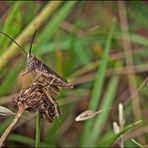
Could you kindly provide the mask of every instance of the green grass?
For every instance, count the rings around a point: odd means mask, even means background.
[[[35,146],[36,148],[40,147],[40,138],[41,132],[40,134],[41,128],[41,119],[40,114],[41,113],[37,112],[36,119],[36,139]]]
[[[14,38],[16,34],[17,35],[21,30],[22,24],[22,18],[21,14],[22,15],[20,10],[21,6],[24,3],[22,2],[16,2],[12,7],[12,9],[11,7],[9,11],[8,9],[9,12],[4,24],[3,29],[2,27],[3,32],[7,33],[8,34],[12,37]],[[2,36],[0,42],[1,48],[0,52],[4,52],[6,47],[9,45],[10,41],[9,39],[4,36]]]
[[[105,78],[105,73],[107,68],[107,64],[109,56],[109,50],[111,46],[111,42],[115,26],[115,22],[114,22],[111,27],[112,27],[109,33],[106,43],[106,45],[103,56],[100,63],[100,66],[96,75],[96,78],[94,82],[94,85],[91,98],[89,104],[89,109],[94,110],[96,110],[98,104],[102,89],[104,80]],[[82,141],[83,141],[82,146],[87,146],[90,142],[93,139],[89,140],[88,139],[88,135],[91,133],[94,121],[95,120],[91,120],[87,122],[86,123],[86,124],[84,128],[84,132],[82,138],[83,136]],[[99,126],[98,128],[100,128]]]
[[[60,95],[55,98],[61,105],[62,114],[60,119],[55,119],[53,123],[49,123],[41,118],[37,114],[35,122],[32,117],[30,121],[26,120],[27,115],[32,113],[25,114],[25,118],[21,118],[25,123],[15,129],[9,136],[5,143],[6,147],[15,146],[24,146],[24,145],[36,147],[74,147],[105,146],[109,147],[122,135],[126,137],[136,131],[136,126],[133,117],[133,112],[131,103],[135,98],[130,99],[133,94],[129,94],[129,85],[126,70],[121,70],[120,74],[116,74],[120,68],[125,67],[125,58],[121,39],[122,39],[121,27],[119,21],[119,11],[117,2],[106,2],[96,1],[90,2],[84,1],[80,2],[76,1],[70,1],[56,2],[51,8],[47,5],[54,2],[21,2],[4,2],[0,13],[1,17],[0,22],[1,31],[6,33],[15,39],[23,35],[23,38],[18,42],[28,51],[31,39],[35,29],[37,28],[37,34],[33,46],[33,52],[45,63],[66,79],[71,80],[76,84],[75,89],[62,89]],[[140,1],[135,2],[126,2],[126,8],[129,24],[130,41],[132,49],[132,54],[134,61],[134,70],[135,70],[137,86],[140,87],[147,75],[148,66],[147,55],[148,57],[147,47],[148,47],[146,26],[147,22],[148,6],[146,2]],[[26,66],[26,58],[22,51],[15,45],[11,45],[11,40],[0,34],[0,97],[3,98],[18,92],[24,88],[23,82],[27,85],[32,82],[27,78],[20,78],[20,75]],[[122,131],[118,134],[113,133],[112,123],[118,119],[118,103],[123,103],[125,114],[126,124]],[[125,146],[145,146],[148,140],[148,136],[143,132],[142,128],[148,125],[142,125],[138,127],[142,134],[138,137],[132,137],[124,142]],[[90,109],[94,111],[107,108],[110,107],[113,109],[101,113],[95,117],[83,122],[74,122],[77,115],[86,110]],[[141,110],[142,114],[142,123],[147,119],[147,98],[148,94],[146,84],[139,92]],[[12,118],[2,118],[0,124],[0,131],[1,135],[7,127],[12,119]],[[7,100],[0,106],[5,106],[15,112],[17,111],[17,107],[12,102],[10,106]],[[33,20],[39,17],[39,13],[45,11],[44,16],[40,17],[34,25]],[[96,30],[90,31],[96,26],[100,26]],[[78,79],[84,82],[80,85]],[[32,25],[31,29],[27,29],[29,25]],[[81,37],[81,33],[87,34]],[[48,6],[48,11],[44,9]],[[144,139],[142,142],[140,139]]]

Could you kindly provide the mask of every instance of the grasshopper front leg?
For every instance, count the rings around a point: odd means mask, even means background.
[[[22,74],[21,73],[21,77],[22,77],[27,74],[31,72],[28,70]]]

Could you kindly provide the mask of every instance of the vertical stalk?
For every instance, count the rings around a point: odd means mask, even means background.
[[[22,114],[23,114],[24,110],[24,108],[22,107],[20,107],[15,117],[10,124],[3,134],[0,139],[0,146],[1,148],[3,144],[6,139],[10,133],[12,129],[18,121]]]
[[[35,147],[38,148],[40,147],[40,132],[41,123],[40,119],[41,121],[40,117],[40,113],[38,111],[36,114],[36,136]]]

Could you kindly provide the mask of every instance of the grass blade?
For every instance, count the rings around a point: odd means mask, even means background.
[[[23,46],[25,42],[26,44],[27,39],[25,39],[29,37],[34,33],[35,27],[36,27],[37,30],[48,18],[58,7],[60,5],[62,1],[53,1],[49,3],[48,3],[42,11],[40,11],[40,12],[32,21],[22,32],[15,40],[20,46]],[[1,54],[0,61],[0,70],[4,69],[3,68],[8,62],[18,51],[18,45],[17,47],[15,43],[14,42],[2,56]],[[34,25],[34,24],[38,24],[35,26]]]
[[[87,49],[86,48],[84,49],[81,42],[79,41],[77,41],[75,45],[77,47],[74,48],[77,56],[79,57],[82,63],[82,64],[87,65],[89,62],[90,64],[91,59],[90,61],[90,55]]]
[[[29,137],[21,135],[15,134],[11,134],[8,138],[9,141],[13,141],[22,143],[34,146],[35,140]],[[42,143],[42,141],[40,146],[44,147],[48,147],[50,146],[45,143]]]
[[[130,140],[136,145],[136,146],[140,148],[144,148],[144,146],[135,140],[133,139]]]
[[[90,138],[91,136],[89,143],[93,146],[95,146],[96,143],[98,138],[99,138],[101,132],[103,128],[103,126],[106,121],[110,111],[108,109],[106,112],[102,112],[98,117],[95,122],[94,124],[94,128],[93,129]],[[104,100],[101,106],[103,107],[100,107],[104,109],[104,110],[110,106],[112,106],[113,102],[114,97],[115,98],[116,91],[118,84],[117,86],[119,78],[120,77],[114,76],[113,77],[110,81],[106,92],[105,94],[106,94],[104,98],[102,99]]]
[[[111,44],[111,42],[115,26],[115,21],[113,21],[113,23],[111,27],[111,29],[108,36],[105,49],[104,48],[104,53],[102,59],[101,58],[101,63],[96,75],[96,79],[95,80],[93,89],[91,98],[89,104],[89,109],[94,110],[96,110],[98,103],[99,102],[101,93],[104,80],[105,77],[105,73],[107,68],[107,64],[109,57],[109,51]],[[86,146],[86,141],[88,141],[88,134],[89,136],[92,129],[93,120],[89,121],[87,121],[84,127],[84,129],[82,139],[82,146]]]
[[[38,49],[40,45],[44,43],[50,39],[57,30],[60,25],[63,21],[68,15],[71,11],[72,7],[75,5],[76,1],[69,1],[64,4],[64,5],[56,14],[47,24],[45,28],[40,35],[37,40],[37,44],[35,44],[34,49]]]
[[[37,112],[36,117],[36,138],[35,147],[38,148],[40,147],[40,131],[41,123],[40,114],[41,113]]]
[[[7,76],[3,82],[0,87],[0,96],[2,96],[6,94],[8,91],[9,93],[9,91],[14,84],[17,78],[17,76],[22,68],[23,64],[19,64],[21,65],[18,65],[15,69],[10,71],[10,72]]]
[[[138,125],[142,123],[142,120],[140,120],[136,122],[126,126],[122,131],[119,132],[121,133],[116,134],[112,133],[111,135],[100,142],[99,145],[101,147],[110,147],[114,142],[115,144],[115,142],[120,136],[128,131]]]
[[[21,13],[20,8],[21,4],[23,4],[23,2],[15,2],[15,3],[10,11],[11,13],[10,12],[6,20],[3,28],[2,31],[8,34],[13,38],[15,34],[19,32],[21,27],[20,26],[21,22],[20,24],[20,15],[21,15],[20,11]],[[9,42],[10,42],[10,39],[6,38],[5,36],[1,36],[0,42],[1,48],[0,52],[1,52],[7,47]],[[15,20],[17,21],[14,21]]]

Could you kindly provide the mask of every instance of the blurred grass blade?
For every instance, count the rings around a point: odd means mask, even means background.
[[[90,61],[90,55],[87,49],[83,49],[85,48],[83,47],[81,42],[80,41],[76,41],[75,48],[74,48],[77,55],[80,59],[83,64],[85,65],[89,63],[90,63],[91,59]]]
[[[142,36],[135,34],[130,34],[130,41],[133,42],[143,45],[148,46],[147,38],[146,38],[143,36]]]
[[[76,1],[68,1],[64,3],[64,7],[63,5],[62,7],[56,14],[52,19],[52,20],[49,21],[44,29],[39,36],[37,40],[37,44],[35,44],[34,49],[38,49],[40,45],[44,43],[50,39],[57,30],[58,28],[61,24],[71,11],[72,7],[76,4]]]
[[[0,135],[4,134],[3,133],[7,128],[12,121],[13,120],[13,116],[9,116],[7,119],[2,122],[0,122]]]
[[[96,110],[97,106],[99,102],[101,93],[104,80],[105,76],[106,68],[107,70],[107,65],[109,57],[109,50],[111,45],[111,41],[113,36],[113,34],[115,27],[115,20],[113,20],[113,23],[112,23],[110,31],[107,38],[106,44],[101,62],[98,70],[96,76],[94,83],[93,89],[92,91],[92,95],[90,99],[89,105],[89,109],[94,110]],[[88,135],[90,135],[92,128],[92,124],[95,122],[91,120],[89,121],[87,121],[84,127],[84,129],[82,137],[82,145],[80,146],[87,146],[86,143],[87,140],[88,142]]]
[[[104,96],[103,101],[101,106],[102,106],[101,108],[105,109],[109,106],[112,106],[114,98],[115,98],[117,88],[118,84],[119,77],[117,76],[113,76],[110,81]],[[100,134],[103,129],[104,122],[105,124],[107,119],[107,118],[109,114],[109,111],[105,111],[107,112],[101,112],[103,113],[99,116],[98,117],[95,122],[91,133],[90,140],[88,141],[90,145],[91,144],[93,146],[95,146],[96,143],[98,138],[99,138]]]
[[[6,93],[10,91],[11,87],[13,86],[17,78],[17,76],[22,68],[23,64],[19,64],[16,68],[11,70],[4,80],[0,86],[0,96],[2,96],[6,94]]]
[[[8,15],[5,22],[4,26],[2,30],[3,32],[9,34],[10,37],[11,35],[12,39],[16,33],[17,34],[20,30],[21,26],[20,23],[21,25],[20,21],[21,15],[20,7],[23,2],[15,2],[15,3],[11,9],[9,9],[11,13],[8,13]],[[1,36],[0,43],[1,48],[0,52],[1,52],[7,47],[9,42],[10,42],[10,39],[4,36]]]
[[[121,129],[120,133],[116,134],[113,133],[109,136],[104,139],[105,140],[99,141],[99,146],[102,147],[109,147],[113,144],[114,144],[117,139],[123,134],[127,132],[129,132],[127,131],[142,123],[142,120],[140,120],[136,122],[127,126],[122,130]]]
[[[135,147],[144,148],[144,146],[135,140],[133,139],[130,140],[137,146]]]
[[[35,27],[37,29],[44,23],[45,23],[51,14],[53,14],[54,11],[55,13],[55,11],[59,6],[62,2],[63,1],[52,1],[48,3],[47,4],[40,12],[32,21],[31,23],[26,26],[26,27],[21,33],[15,40],[20,46],[23,46],[25,42],[29,39],[27,38],[33,35]],[[13,44],[11,44],[7,51],[2,55],[1,54],[0,61],[0,70],[2,70],[2,69],[8,62],[18,51],[18,50],[20,51],[18,47],[14,42]]]
[[[129,37],[129,40],[134,43],[137,43],[143,45],[148,46],[147,38],[143,36],[131,33]],[[118,32],[116,33],[114,38],[117,39],[121,39],[121,34],[122,33]]]
[[[18,142],[24,144],[26,144],[34,146],[35,140],[29,137],[21,135],[15,134],[10,134],[8,138],[9,141],[13,141]],[[45,143],[42,143],[41,141],[40,147],[49,147],[49,145]]]
[[[38,111],[36,114],[36,138],[35,147],[38,148],[40,147],[40,137],[41,133],[40,135],[41,123],[40,114]]]
[[[1,106],[0,107],[0,116],[8,116],[16,114],[14,113],[9,109],[5,107]]]
[[[49,43],[47,44],[45,44],[41,46],[40,45],[40,49],[39,47],[38,49],[35,53],[42,55],[42,54],[46,54],[50,52],[55,52],[57,45],[56,44],[58,43],[52,43],[52,41],[49,45]],[[66,41],[62,41],[62,39],[59,44],[60,48],[60,50],[67,50],[70,46],[70,42]]]

